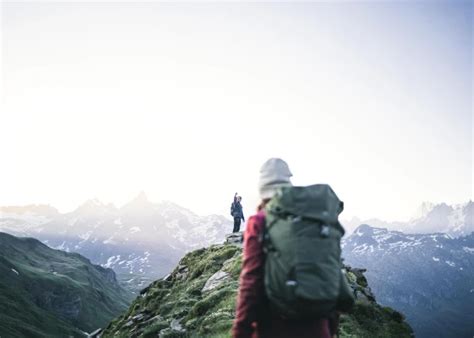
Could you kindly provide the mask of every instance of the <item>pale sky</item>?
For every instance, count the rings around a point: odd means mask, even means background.
[[[260,166],[268,157],[281,157],[289,163],[296,184],[330,183],[346,207],[343,217],[377,217],[387,220],[406,220],[422,201],[460,203],[473,199],[472,38],[473,2],[422,2],[254,3],[44,3],[2,2],[2,76],[0,126],[0,205],[47,203],[69,212],[90,197],[121,205],[144,190],[152,201],[171,200],[201,214],[219,213],[227,215],[234,191],[243,195],[244,211],[250,215],[258,201],[257,181]]]

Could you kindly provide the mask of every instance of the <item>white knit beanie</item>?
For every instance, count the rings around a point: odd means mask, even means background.
[[[292,185],[290,179],[292,175],[286,162],[279,158],[271,158],[262,165],[260,170],[259,189],[261,199],[268,199],[273,197],[278,189],[278,188]]]

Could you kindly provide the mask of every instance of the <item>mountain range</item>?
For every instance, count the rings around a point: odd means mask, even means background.
[[[474,268],[473,217],[474,203],[470,201],[461,205],[423,203],[415,216],[408,222],[387,222],[373,218],[363,222],[359,219],[343,222],[348,231],[343,243],[343,251],[347,264],[367,268],[367,277],[379,302],[405,313],[417,336],[424,337],[471,337],[474,333],[469,314],[474,313]],[[118,282],[130,291],[136,294],[152,282],[168,274],[185,253],[217,243],[221,243],[232,227],[231,221],[220,215],[200,216],[171,202],[151,203],[142,192],[137,197],[120,208],[94,200],[89,200],[72,212],[60,213],[51,206],[35,205],[20,207],[0,207],[0,230],[19,236],[35,237],[52,248],[79,253],[106,269],[116,270]]]
[[[469,200],[466,204],[449,205],[445,203],[436,204],[428,202],[423,202],[410,220],[406,222],[398,221],[390,222],[374,218],[366,219],[362,219],[355,217],[349,220],[342,221],[349,234],[361,224],[369,224],[376,227],[402,231],[406,233],[420,234],[439,233],[446,233],[453,237],[458,237],[468,235],[474,231],[474,202]]]
[[[115,274],[111,269],[92,264],[88,259],[76,253],[69,253],[52,249],[33,238],[20,238],[4,233],[0,233],[0,337],[84,337],[85,332],[91,332],[98,327],[102,326],[125,310],[134,296],[118,284]]]
[[[53,248],[82,254],[95,263],[114,270],[120,282],[131,291],[137,292],[153,280],[167,274],[181,257],[188,251],[221,242],[232,226],[229,220],[220,215],[200,216],[171,202],[152,203],[147,198],[143,191],[133,200],[119,208],[111,204],[105,204],[95,199],[87,201],[72,212],[60,213],[51,206],[35,205],[20,207],[0,207],[0,230],[18,236],[32,236]]]
[[[474,323],[471,318],[474,311],[474,233],[465,236],[455,237],[446,233],[410,234],[362,224],[354,232],[343,240],[343,253],[346,264],[367,267],[367,278],[379,302],[403,312],[412,326],[417,337],[472,337],[474,333]],[[429,212],[427,219],[431,219],[434,210],[446,215],[445,211],[450,209],[441,206]],[[466,229],[465,225],[456,229]]]

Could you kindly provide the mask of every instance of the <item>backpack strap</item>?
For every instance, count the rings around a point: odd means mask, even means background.
[[[272,252],[276,251],[276,250],[271,241],[268,231],[269,227],[275,222],[272,222],[272,224],[267,224],[266,219],[264,216],[263,219],[264,225],[260,240],[263,244],[263,251],[266,256],[268,252]],[[262,213],[263,215],[263,211],[262,210],[259,214]]]

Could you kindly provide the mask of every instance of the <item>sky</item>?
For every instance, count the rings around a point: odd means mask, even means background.
[[[95,198],[121,206],[144,190],[151,201],[170,200],[201,214],[228,214],[234,191],[242,195],[244,211],[250,215],[258,203],[258,169],[268,157],[281,157],[289,163],[295,185],[329,183],[345,203],[344,219],[352,217],[408,220],[422,201],[460,203],[473,199],[473,100],[472,89],[473,5],[471,1],[435,2],[194,3],[63,2],[1,2],[0,205],[51,204],[63,212],[71,211],[87,199]]]

